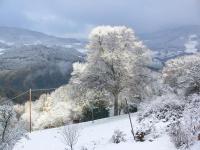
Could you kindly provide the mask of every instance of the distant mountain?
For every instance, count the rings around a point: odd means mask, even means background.
[[[61,38],[48,35],[46,35],[46,34],[34,31],[32,31],[25,29],[9,27],[0,27],[0,42],[5,42],[9,44],[37,44],[54,45],[65,45],[69,43],[69,44],[80,43],[80,41],[76,39],[70,38]]]
[[[51,36],[38,32],[23,29],[7,27],[0,27],[0,95],[12,97],[29,88],[39,88],[58,87],[68,82],[72,69],[72,63],[78,61],[83,61],[84,54],[80,53],[86,51],[84,49],[86,42],[81,40],[70,38],[62,38]],[[183,27],[165,30],[154,33],[142,34],[138,34],[138,36],[153,52],[155,61],[154,68],[158,69],[162,68],[163,63],[167,60],[181,55],[185,55],[195,53],[200,51],[200,26],[187,26]],[[24,102],[27,98],[17,99],[16,102]]]
[[[83,54],[78,51],[84,49],[84,42],[76,39],[68,38],[59,38],[41,33],[33,31],[22,29],[6,27],[0,27],[0,95],[8,97],[12,97],[27,89],[32,88],[47,88],[58,87],[62,85],[67,83],[70,77],[72,70],[72,63],[79,61],[83,61]],[[28,99],[24,97],[14,101],[20,103],[25,101]],[[33,95],[37,98],[39,94]]]
[[[177,56],[182,55],[188,54],[195,53],[200,51],[200,26],[185,26],[183,27],[175,28],[161,31],[153,33],[143,34],[138,35],[150,49],[154,51],[155,56],[163,61],[165,61],[171,58],[173,58]]]

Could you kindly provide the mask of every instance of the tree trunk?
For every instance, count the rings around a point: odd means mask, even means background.
[[[120,115],[119,114],[119,105],[118,98],[118,94],[114,94],[114,116]]]

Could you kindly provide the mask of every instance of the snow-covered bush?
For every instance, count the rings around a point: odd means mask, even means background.
[[[45,94],[41,95],[39,99],[33,102],[32,103],[32,109],[31,107],[32,113],[32,124],[33,130],[48,128],[56,127],[61,126],[72,121],[73,120],[71,112],[76,112],[74,104],[68,96],[68,92],[70,92],[70,89],[68,85],[61,87],[56,90],[50,94]],[[29,122],[29,113],[30,109],[29,106],[29,102],[26,102],[24,106],[24,110],[21,110],[21,107],[18,106],[16,109],[20,112],[22,112],[21,118],[25,121]]]
[[[117,144],[121,142],[125,142],[126,141],[125,136],[126,138],[126,134],[123,133],[123,131],[117,130],[115,130],[112,136],[111,140],[112,142]]]
[[[147,118],[150,118],[154,120],[155,122],[157,119],[157,122],[160,121],[166,122],[171,121],[175,121],[183,116],[183,112],[185,104],[184,105],[184,100],[180,100],[184,98],[182,98],[172,94],[166,94],[168,95],[164,95],[157,97],[156,98],[156,99],[149,103],[150,102],[142,103],[141,106],[143,111],[142,112],[139,117],[139,121],[141,121]]]
[[[139,114],[138,115],[138,125],[136,126],[135,133],[139,134],[135,136],[137,137],[138,136],[140,141],[148,139],[151,140],[156,138],[170,130],[172,128],[170,128],[173,124],[174,123],[178,121],[183,117],[183,113],[185,106],[186,101],[185,98],[183,98],[172,93],[167,93],[166,95],[158,96],[154,97],[154,99],[150,101],[147,101],[143,103],[141,103],[139,109],[141,110]],[[139,137],[142,136],[141,138]]]
[[[82,145],[81,150],[88,150],[88,148],[84,146],[83,147]]]
[[[185,130],[185,128],[179,121],[177,122],[172,124],[171,127],[170,131],[169,133],[172,141],[178,149],[179,148],[185,149],[189,148],[190,143],[191,145],[191,140],[192,140],[189,131],[188,133],[186,128]]]
[[[152,132],[154,128],[154,124],[152,122],[148,122],[147,120],[147,122],[143,121],[144,122],[141,122],[136,126],[134,132],[135,130],[135,134],[134,137],[135,135],[135,140],[138,141],[142,141],[140,142],[144,141],[146,136],[152,133]]]
[[[190,96],[187,99],[187,103],[185,109],[183,113],[184,117],[183,115],[184,122],[190,129],[192,134],[196,136],[197,136],[197,135],[200,131],[200,95],[196,94],[194,94]]]
[[[200,91],[200,78],[199,74],[200,70],[200,55],[198,52],[197,54],[191,55],[182,56],[168,61],[165,66],[163,70],[163,76],[165,83],[169,84],[170,86],[174,88],[174,89],[178,94],[189,95],[195,93],[199,93]]]
[[[200,110],[200,95],[194,94],[190,96],[188,96],[186,101],[185,108],[183,112],[183,116],[180,120],[173,124],[172,125],[170,132],[170,135],[172,140],[176,146],[177,147],[184,149],[189,147],[198,140],[198,135],[200,132],[200,114],[199,116]]]

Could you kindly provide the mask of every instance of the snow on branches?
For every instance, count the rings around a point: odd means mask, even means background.
[[[93,29],[89,37],[89,43],[87,47],[87,58],[86,63],[83,64],[84,68],[78,71],[76,69],[74,70],[71,82],[72,84],[77,83],[82,87],[88,89],[105,91],[108,92],[114,101],[114,115],[119,115],[119,97],[124,94],[128,93],[127,98],[131,95],[138,96],[142,99],[145,95],[147,90],[145,90],[148,86],[150,71],[147,66],[151,63],[151,58],[148,50],[136,37],[132,29],[122,26],[113,27],[109,26],[100,26]],[[81,66],[76,64],[75,67]]]
[[[165,67],[163,70],[163,77],[166,83],[167,83],[172,87],[173,87],[178,94],[188,95],[193,93],[197,93],[200,92],[200,54],[196,54],[194,55],[184,56],[180,57],[170,60],[167,62]]]
[[[16,114],[13,108],[13,105],[4,103],[0,105],[0,149],[3,150],[12,150],[15,144],[24,136],[25,136],[26,131],[24,128],[24,124],[22,121],[17,119]]]

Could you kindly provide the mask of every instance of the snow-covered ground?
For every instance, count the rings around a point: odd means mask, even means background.
[[[121,149],[128,150],[134,150],[132,149],[139,150],[175,150],[173,143],[171,143],[168,135],[166,134],[162,136],[151,142],[147,140],[148,141],[142,142],[134,142],[133,137],[131,136],[129,120],[127,115],[122,115],[122,116],[103,119],[97,120],[93,123],[89,122],[77,124],[74,126],[78,126],[80,131],[80,135],[77,143],[74,150],[81,150],[82,147],[87,147],[88,150],[123,150]],[[56,128],[54,129],[48,129],[46,130],[33,132],[29,135],[29,139],[23,139],[15,146],[14,150],[64,150],[65,146],[62,141],[62,137],[60,134],[62,128]],[[118,144],[111,143],[111,138],[115,129],[123,131],[126,135],[126,142],[122,142]],[[136,114],[132,114],[133,124],[136,119]]]

